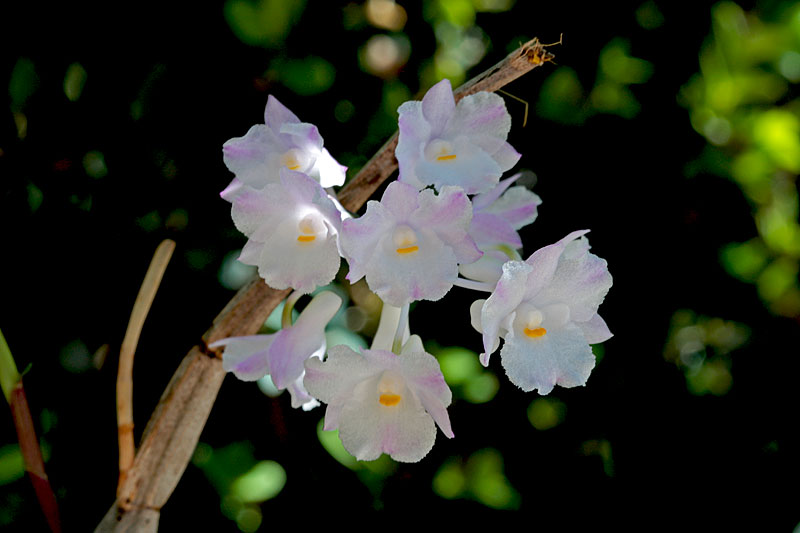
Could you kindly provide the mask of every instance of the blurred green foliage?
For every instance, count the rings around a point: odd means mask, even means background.
[[[542,431],[554,428],[563,422],[566,414],[566,405],[561,401],[556,398],[550,397],[539,397],[530,404],[527,412],[530,423],[538,430]]]
[[[476,451],[464,461],[456,457],[451,457],[441,466],[433,479],[433,490],[440,496],[447,499],[465,498],[474,500],[488,507],[499,509],[517,509],[520,504],[520,495],[509,482],[503,471],[503,457],[497,449],[487,448]]]
[[[278,48],[282,46],[291,29],[297,22],[305,6],[305,0],[227,0],[224,5],[224,11],[225,17],[230,27],[239,39],[245,43],[254,46],[262,46],[270,48]]]
[[[593,88],[587,92],[582,85],[576,72],[568,66],[560,67],[545,80],[540,91],[537,106],[538,115],[547,119],[567,124],[579,124],[596,114],[606,114],[617,115],[626,119],[633,119],[639,112],[641,106],[629,86],[647,82],[653,74],[653,63],[632,56],[630,52],[630,41],[619,37],[609,42],[599,53],[596,81]]]
[[[282,466],[275,461],[265,460],[257,461],[254,456],[254,446],[249,442],[235,442],[221,448],[213,449],[210,445],[200,442],[192,459],[192,463],[202,471],[216,489],[220,497],[220,504],[223,514],[235,522],[240,530],[246,533],[257,531],[263,521],[259,504],[278,495],[286,484],[286,473]]]
[[[426,350],[438,359],[444,377],[453,392],[454,399],[462,398],[471,403],[478,404],[488,402],[493,399],[499,388],[499,381],[493,372],[482,367],[479,361],[478,354],[468,349],[460,347],[440,347],[434,343],[427,343]]]
[[[731,355],[748,341],[750,334],[749,328],[736,322],[700,316],[690,310],[680,310],[673,315],[669,334],[664,353],[665,359],[672,362],[684,371],[688,389],[692,394],[699,395],[712,394],[718,396],[728,393],[733,384]]]
[[[681,89],[680,100],[689,109],[692,127],[710,142],[701,159],[701,168],[730,178],[739,186],[752,207],[757,236],[747,241],[728,245],[721,252],[722,263],[730,274],[744,281],[756,284],[760,296],[774,313],[792,317],[800,316],[800,284],[797,279],[800,250],[799,198],[796,183],[800,165],[800,102],[793,87],[800,79],[800,6],[793,3],[772,4],[770,11],[760,13],[746,12],[733,2],[721,2],[712,9],[712,32],[700,53],[700,71]]]

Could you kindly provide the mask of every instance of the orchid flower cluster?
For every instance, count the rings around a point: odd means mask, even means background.
[[[289,389],[293,407],[311,408],[326,403],[325,430],[338,429],[344,447],[359,460],[373,460],[385,452],[397,461],[417,462],[433,448],[438,426],[448,438],[454,437],[447,410],[453,396],[434,356],[426,352],[421,338],[409,332],[408,305],[417,300],[439,301],[455,286],[491,293],[488,298],[475,300],[469,311],[472,325],[483,336],[483,366],[504,340],[499,356],[510,381],[522,389],[547,394],[556,386],[573,387],[585,384],[595,363],[590,345],[607,340],[612,335],[597,310],[612,284],[606,261],[590,253],[585,230],[576,231],[522,260],[520,229],[536,220],[540,197],[516,182],[520,174],[501,179],[518,161],[521,155],[506,141],[512,121],[501,97],[485,91],[463,98],[456,104],[450,83],[446,79],[432,87],[421,101],[410,101],[399,106],[398,179],[388,185],[380,201],[369,201],[364,215],[356,218],[338,203],[331,187],[343,185],[346,171],[324,147],[318,128],[302,121],[270,95],[263,124],[255,125],[244,135],[223,144],[224,163],[236,176],[220,196],[232,204],[233,223],[248,239],[238,260],[257,267],[260,276],[275,289],[295,289],[286,304],[290,310],[298,297],[331,283],[345,258],[351,284],[365,277],[368,288],[384,301],[380,322],[370,349],[355,350],[343,345],[326,347],[324,330],[343,302],[333,291],[319,291],[294,322],[284,310],[284,328],[274,334],[227,338],[214,345],[224,346],[223,367],[247,382],[269,375],[278,389]]]

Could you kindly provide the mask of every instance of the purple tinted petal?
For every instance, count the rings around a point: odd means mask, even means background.
[[[277,388],[281,389],[285,388],[298,379],[304,371],[304,362],[325,344],[324,332],[328,323],[338,310],[342,301],[339,296],[326,290],[317,295],[306,307],[292,326],[277,333],[269,351],[271,377]]]
[[[229,372],[233,372],[236,377],[244,381],[255,381],[269,373],[268,350],[274,340],[274,335],[251,335],[253,336],[230,337],[211,344],[211,348],[226,346],[222,356],[223,364],[223,369]]]
[[[533,222],[538,217],[538,207],[541,203],[539,196],[522,186],[517,186],[511,188],[496,201],[485,209],[484,212],[499,215],[504,219],[516,230],[517,230]]]
[[[479,247],[488,247],[503,244],[507,244],[516,249],[522,247],[522,242],[518,234],[510,224],[500,216],[488,213],[476,213],[473,217],[469,233]]]
[[[518,162],[522,155],[514,149],[511,145],[506,142],[504,142],[497,150],[492,153],[492,156],[498,164],[502,170],[504,172],[512,168]]]
[[[381,203],[392,216],[395,222],[406,222],[419,205],[418,196],[418,192],[416,188],[405,183],[395,181],[389,184],[384,193],[381,199]]]
[[[545,287],[552,279],[556,271],[560,257],[568,243],[586,234],[590,230],[579,230],[571,233],[556,243],[539,249],[530,256],[525,262],[534,268],[528,279],[526,291],[526,299],[531,298]]]
[[[425,118],[431,127],[431,135],[435,137],[444,131],[456,108],[450,80],[444,79],[430,88],[423,98],[422,103],[422,111]]]
[[[506,109],[504,100],[498,94],[486,92],[481,92],[468,96],[459,101],[453,118],[448,128],[448,133],[455,135],[480,135],[493,136],[505,141],[511,126],[511,117]]]
[[[316,156],[323,145],[323,139],[320,134],[317,127],[308,123],[286,123],[280,126],[280,134],[290,135],[293,146],[312,153]]]
[[[481,362],[486,366],[500,333],[501,324],[522,302],[525,292],[525,284],[533,269],[530,265],[520,261],[509,261],[503,265],[503,273],[494,291],[484,304],[481,313],[481,323],[483,335],[484,352],[481,356]]]
[[[486,192],[474,196],[472,200],[473,204],[473,208],[475,212],[485,209],[501,196],[508,188],[522,176],[522,173],[517,173],[510,177],[500,181],[496,187]]]
[[[585,322],[578,322],[576,324],[583,332],[586,339],[589,344],[595,344],[604,342],[613,336],[605,322],[599,315],[595,314],[591,319]]]
[[[277,134],[280,130],[281,126],[286,123],[299,123],[300,121],[297,116],[288,109],[273,96],[269,94],[267,105],[265,111],[265,124]]]

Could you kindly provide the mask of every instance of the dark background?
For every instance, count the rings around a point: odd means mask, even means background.
[[[734,181],[693,167],[708,142],[691,127],[687,109],[678,104],[678,92],[698,70],[698,52],[711,30],[712,2],[657,2],[664,23],[646,30],[635,19],[642,2],[546,3],[519,0],[508,11],[475,15],[491,45],[467,78],[493,64],[527,37],[564,44],[550,48],[557,59],[505,88],[531,104],[528,124],[522,128],[523,105],[506,99],[514,121],[509,140],[523,155],[519,165],[537,173],[535,191],[544,199],[538,220],[523,232],[526,254],[577,229],[590,228],[593,252],[607,260],[615,283],[600,311],[614,333],[586,387],[552,392],[568,408],[563,424],[543,432],[530,425],[525,411],[536,395],[523,393],[507,381],[496,357],[491,366],[501,385],[494,400],[480,405],[458,400],[449,408],[456,439],[439,438],[431,454],[418,464],[401,465],[375,482],[339,464],[318,444],[316,426],[324,411],[293,411],[286,396],[270,400],[254,386],[227,377],[200,441],[215,448],[250,440],[255,458],[278,461],[287,472],[287,484],[277,497],[260,504],[265,529],[286,523],[331,518],[344,522],[379,509],[391,516],[434,514],[448,521],[496,512],[472,497],[444,499],[431,490],[431,480],[447,458],[465,459],[485,447],[500,451],[507,480],[520,496],[516,506],[529,525],[575,527],[606,525],[638,530],[666,528],[720,530],[735,525],[765,531],[790,531],[798,524],[797,349],[800,333],[796,317],[775,315],[753,286],[729,275],[718,260],[722,246],[756,237],[753,208]],[[359,66],[359,49],[373,35],[387,32],[354,17],[362,4],[309,0],[284,38],[268,47],[243,44],[226,20],[222,3],[161,3],[5,6],[0,74],[5,88],[21,57],[35,65],[36,87],[17,110],[11,95],[0,120],[0,223],[2,238],[0,325],[21,370],[31,364],[24,385],[49,457],[47,466],[67,531],[93,529],[114,500],[117,463],[115,404],[116,356],[136,293],[156,245],[167,236],[178,245],[142,334],[135,365],[135,416],[138,436],[177,364],[235,292],[217,281],[224,256],[244,245],[219,194],[231,178],[221,159],[221,144],[261,121],[268,93],[276,96],[302,119],[318,125],[330,152],[355,171],[392,133],[392,116],[382,111],[388,87],[401,83],[416,98],[429,86],[423,73],[437,48],[430,3],[402,2],[409,19],[402,30],[411,46],[408,62],[395,75],[379,77]],[[651,62],[653,77],[630,88],[641,108],[632,117],[588,112],[579,121],[542,119],[541,85],[557,68],[570,67],[587,89],[597,80],[599,51],[617,36],[629,41],[631,55]],[[693,394],[687,386],[686,369],[664,357],[673,315],[680,309],[745,325],[749,340],[725,358],[734,384],[720,394]],[[237,530],[220,509],[220,492],[199,467],[191,464],[161,516],[161,529]],[[480,336],[469,327],[467,307],[474,296],[456,288],[440,304],[418,303],[411,325],[425,340],[480,351]],[[29,531],[44,528],[28,480],[23,477],[0,487],[3,529]],[[330,88],[313,95],[297,95],[282,81],[280,60],[322,57],[336,69]],[[67,100],[63,87],[65,72],[76,61],[86,70],[86,83],[77,101]],[[100,178],[89,177],[82,161],[89,151],[102,153],[108,173]],[[764,15],[779,12],[777,2],[741,3],[743,9]],[[0,427],[0,446],[16,442],[10,415]],[[345,123],[335,117],[338,102],[351,101],[353,114]],[[24,113],[28,128],[22,139],[13,112]],[[104,365],[92,357],[105,344],[110,348]]]

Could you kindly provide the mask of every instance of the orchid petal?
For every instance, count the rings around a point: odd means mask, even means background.
[[[509,261],[503,265],[503,273],[494,291],[484,304],[481,313],[481,323],[483,331],[483,338],[484,352],[481,356],[481,362],[484,366],[488,366],[489,357],[497,345],[502,321],[512,313],[521,303],[525,292],[525,284],[533,268],[529,265],[520,261]]]
[[[276,98],[272,95],[269,94],[265,111],[265,124],[274,131],[278,132],[283,124],[290,123],[299,123],[300,121],[298,117],[286,107]]]
[[[444,131],[447,126],[449,121],[456,109],[456,106],[450,82],[448,79],[443,79],[428,90],[422,100],[422,111],[424,116],[431,128],[431,135],[436,136]]]
[[[269,374],[269,362],[268,351],[275,339],[275,335],[254,335],[250,336],[229,337],[208,345],[212,348],[225,347],[222,358],[223,369],[227,372],[233,372],[238,379],[245,381],[255,381]]]
[[[342,302],[342,298],[330,291],[323,291],[312,299],[292,326],[278,332],[269,350],[270,364],[270,375],[277,388],[281,389],[286,388],[299,378],[304,370],[304,362],[322,348],[324,351],[325,339],[324,332],[327,324],[337,312]]]
[[[501,353],[501,360],[510,381],[525,391],[537,390],[542,395],[548,394],[555,386],[572,387],[585,385],[591,372],[595,365],[594,355],[581,330],[576,325],[570,325],[560,330],[548,331],[543,337],[532,339],[518,334],[512,329],[506,337]]]

